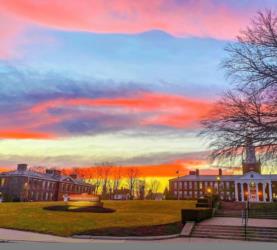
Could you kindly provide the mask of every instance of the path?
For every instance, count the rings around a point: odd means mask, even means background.
[[[205,225],[217,225],[236,226],[242,226],[242,220],[241,218],[223,217],[213,217],[213,218],[205,220],[198,224]],[[247,226],[260,227],[270,227],[277,228],[277,220],[267,219],[260,219],[250,218],[249,217]]]

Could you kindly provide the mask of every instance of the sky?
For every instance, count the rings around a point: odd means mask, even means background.
[[[231,86],[219,64],[226,55],[224,49],[228,43],[233,43],[240,30],[244,29],[258,10],[271,9],[276,10],[276,0],[225,0],[142,0],[138,1],[124,0],[66,0],[0,0],[0,169],[14,168],[17,163],[25,162],[33,166],[60,167],[86,167],[108,162],[113,165],[130,166],[141,166],[149,176],[173,176],[178,169],[184,172],[191,168],[212,169],[207,160],[208,151],[207,143],[197,136],[201,128],[199,121],[205,117],[222,91]]]

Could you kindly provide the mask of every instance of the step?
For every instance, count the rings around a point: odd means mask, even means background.
[[[200,238],[210,238],[221,239],[238,240],[247,240],[252,241],[273,242],[277,242],[277,239],[269,238],[261,237],[263,238],[257,237],[248,237],[247,235],[246,239],[244,236],[240,236],[224,235],[225,236],[217,235],[210,235],[208,236],[204,234],[192,234],[191,237]]]
[[[224,231],[226,232],[220,231],[221,232],[217,231],[211,232],[200,230],[197,230],[193,231],[193,234],[198,234],[213,235],[217,235],[236,236],[244,236],[245,234],[244,232],[232,232]],[[277,235],[276,233],[272,233],[264,232],[263,233],[257,232],[249,232],[247,231],[246,233],[247,236],[252,237],[269,237],[270,235],[270,238],[275,239],[277,240]]]
[[[238,231],[236,232],[244,231],[244,226],[234,227],[236,226],[210,226],[206,225],[208,226],[196,226],[195,225],[194,230],[202,229],[200,230],[206,230],[207,232],[212,231],[212,232],[217,231],[221,231],[219,230],[226,231]],[[277,235],[277,228],[264,228],[258,227],[247,227],[247,231],[250,232],[259,232],[276,233]]]

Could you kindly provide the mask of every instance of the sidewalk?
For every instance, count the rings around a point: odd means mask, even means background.
[[[213,217],[213,218],[205,220],[199,224],[204,225],[217,225],[236,226],[242,226],[242,220],[241,218],[223,217]],[[269,219],[260,219],[250,218],[249,217],[247,226],[260,227],[270,227],[277,228],[277,220]]]
[[[113,243],[138,242],[142,242],[138,240],[103,240],[97,239],[99,240],[89,239],[77,239],[69,237],[61,237],[52,235],[36,233],[9,229],[4,229],[0,228],[0,245],[1,241],[16,242],[30,242],[53,243]],[[241,242],[239,241],[227,240],[215,239],[193,238],[176,238],[174,239],[156,240],[146,241],[143,242],[150,242],[157,243],[161,242],[170,243],[201,243],[210,242],[214,243],[223,242],[229,243],[236,242]]]

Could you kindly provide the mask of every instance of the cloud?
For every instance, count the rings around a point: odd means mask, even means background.
[[[97,124],[100,128],[120,129],[131,127],[160,126],[183,129],[186,128],[195,128],[201,119],[208,113],[212,106],[211,102],[191,98],[183,96],[156,92],[136,92],[128,96],[120,97],[98,98],[63,98],[53,99],[33,105],[28,112],[35,116],[47,115],[53,118],[60,114],[66,125],[70,121],[77,121],[70,124],[75,131],[86,131],[86,127],[93,130]],[[85,123],[89,125],[82,125]]]
[[[10,17],[6,15],[0,11],[0,38],[1,36],[0,43],[0,60],[8,60],[11,58],[15,58],[19,57],[21,53],[18,48],[20,44],[24,43],[24,36],[25,28],[24,26],[18,19]]]
[[[54,137],[53,135],[45,133],[32,131],[27,131],[19,129],[15,130],[1,130],[0,128],[0,139],[31,139],[35,140],[38,139],[53,139]]]
[[[226,2],[214,0],[200,1],[195,1],[157,0],[153,1],[143,0],[138,1],[122,0],[86,0],[80,1],[70,0],[64,1],[60,0],[52,1],[20,0],[2,0],[0,10],[23,19],[30,23],[42,25],[47,27],[73,31],[83,31],[103,33],[138,33],[156,29],[162,30],[176,36],[186,37],[186,36],[209,37],[220,39],[233,39],[240,29],[248,23],[249,19],[260,6],[258,1],[251,1],[251,5],[247,4],[236,5],[231,2]],[[274,7],[273,2],[268,1],[264,6]]]
[[[199,122],[212,106],[212,103],[202,98],[197,98],[182,94],[167,93],[156,90],[151,84],[151,88],[142,87],[139,83],[125,83],[108,80],[99,80],[93,79],[85,80],[81,77],[67,77],[52,73],[43,74],[22,68],[15,68],[2,65],[0,69],[1,76],[0,103],[0,113],[2,138],[19,138],[22,132],[22,139],[38,137],[46,138],[103,133],[115,131],[125,131],[129,129],[136,129],[147,128],[150,134],[162,130],[166,133],[166,130],[196,130]]]

